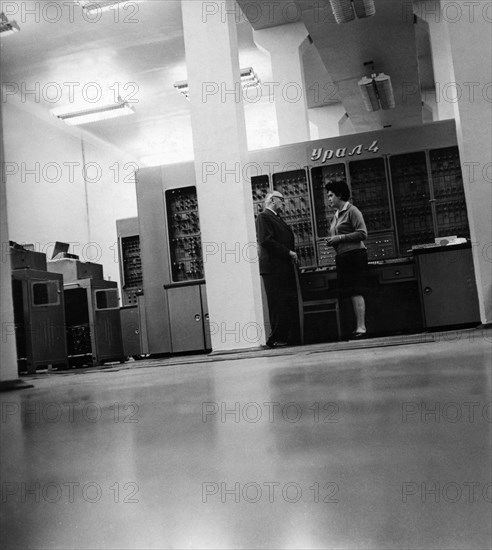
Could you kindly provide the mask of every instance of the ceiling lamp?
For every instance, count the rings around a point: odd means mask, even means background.
[[[395,100],[391,82],[391,78],[383,73],[379,73],[374,80],[376,85],[377,93],[381,107],[384,110],[392,109],[395,108]]]
[[[363,18],[375,15],[375,7],[374,0],[329,0],[335,19],[338,24],[346,23],[354,20],[356,15],[359,18]]]
[[[353,3],[356,15],[359,18],[363,18],[367,17],[374,16],[376,11],[375,8],[374,0],[353,0]]]
[[[174,83],[174,88],[180,93],[188,100],[189,100],[189,86],[187,81],[179,81]]]
[[[134,109],[130,106],[128,102],[119,98],[118,102],[103,106],[95,107],[83,110],[69,109],[65,108],[52,110],[52,114],[62,120],[66,123],[73,126],[86,124],[90,123],[134,114]]]
[[[257,87],[260,85],[260,81],[257,75],[254,71],[252,67],[247,67],[249,68],[240,69],[240,78],[242,90],[253,87]],[[187,99],[189,99],[189,86],[187,81],[179,81],[174,84],[174,88],[183,95]]]
[[[87,14],[99,13],[122,7],[129,4],[133,4],[142,2],[144,0],[77,0],[77,3],[82,6],[82,8]]]
[[[21,30],[20,29],[16,21],[9,21],[2,11],[0,14],[0,32],[3,37],[13,34]]]
[[[240,75],[241,85],[243,89],[254,87],[258,87],[260,83],[257,75],[254,71],[252,67],[249,67],[244,69],[240,69]]]
[[[364,76],[358,83],[362,95],[363,101],[365,106],[368,111],[376,111],[380,109],[376,88],[375,84],[372,78]]]
[[[369,77],[364,76],[358,83],[362,96],[365,107],[369,111],[378,111],[380,108],[385,110],[395,108],[395,100],[390,77],[381,72],[379,75],[373,74]]]

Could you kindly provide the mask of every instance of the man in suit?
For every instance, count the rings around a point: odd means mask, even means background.
[[[294,266],[298,264],[298,257],[294,249],[294,235],[291,229],[280,216],[283,211],[285,200],[281,193],[276,190],[268,194],[265,199],[265,210],[258,215],[256,222],[256,228],[259,247],[259,266],[267,298],[271,329],[266,345],[271,348],[282,347],[298,341],[298,331],[299,321],[298,316],[297,295]]]

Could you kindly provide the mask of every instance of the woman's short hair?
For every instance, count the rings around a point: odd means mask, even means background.
[[[326,180],[325,188],[327,192],[331,191],[335,195],[340,198],[344,201],[348,201],[351,195],[350,190],[346,182],[342,181],[338,181]]]

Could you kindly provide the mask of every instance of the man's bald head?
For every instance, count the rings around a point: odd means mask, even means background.
[[[284,205],[285,200],[282,194],[278,191],[272,191],[267,194],[265,198],[265,206],[275,211],[276,212],[282,210]]]

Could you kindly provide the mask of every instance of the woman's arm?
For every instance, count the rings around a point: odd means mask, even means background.
[[[352,207],[348,212],[348,216],[350,223],[352,231],[340,235],[341,239],[341,242],[347,241],[348,242],[357,242],[366,240],[368,234],[367,230],[362,213],[356,208]]]

